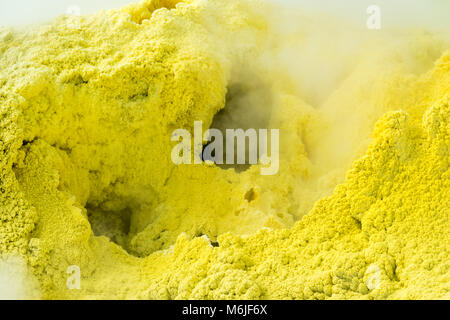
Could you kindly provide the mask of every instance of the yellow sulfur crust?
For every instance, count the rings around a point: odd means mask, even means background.
[[[249,0],[171,1],[148,0],[122,8],[83,17],[61,17],[49,24],[23,30],[0,29],[0,255],[20,255],[26,262],[43,299],[399,299],[450,298],[450,52],[447,40],[427,33],[412,34],[400,47],[382,45],[390,41],[381,35],[352,56],[350,66],[338,74],[327,92],[311,90],[282,63],[286,42],[299,56],[305,52],[310,22],[304,21],[304,32],[294,37],[275,28],[277,20],[271,6]],[[276,176],[261,176],[258,164],[243,172],[206,164],[177,166],[171,162],[171,134],[177,127],[192,130],[194,121],[202,121],[205,128],[210,127],[218,111],[226,107],[227,93],[238,86],[240,91],[256,93],[245,97],[250,103],[264,92],[270,92],[270,106],[261,106],[258,112],[269,115],[264,121],[268,128],[280,128],[280,170]],[[322,39],[314,58],[338,66],[334,44]],[[72,291],[67,285],[67,267],[75,265],[81,269],[81,289]],[[316,70],[310,81],[324,80],[330,70],[323,64],[325,70]],[[247,109],[241,120],[253,119]],[[35,295],[27,288],[26,297]]]

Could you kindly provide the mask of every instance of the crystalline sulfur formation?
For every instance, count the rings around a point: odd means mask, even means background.
[[[24,296],[51,299],[131,298],[146,299],[385,299],[450,298],[450,55],[448,39],[418,31],[395,45],[389,37],[379,36],[355,49],[341,48],[332,40],[310,35],[335,25],[313,26],[316,22],[306,19],[290,25],[268,5],[248,0],[172,1],[144,1],[124,8],[81,17],[62,16],[51,23],[22,30],[0,29],[0,253],[4,263],[16,256],[27,266]],[[176,166],[171,160],[171,133],[178,128],[192,129],[194,121],[203,121],[204,126],[280,128],[280,170],[276,176],[260,176],[259,164],[242,171],[208,164]],[[68,285],[69,267],[78,266],[82,284],[75,290]]]

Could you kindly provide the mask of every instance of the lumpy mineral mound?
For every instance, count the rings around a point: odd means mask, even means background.
[[[47,24],[20,29],[0,28],[0,254],[7,260],[18,256],[27,268],[23,296],[51,299],[129,298],[148,299],[345,299],[450,298],[449,212],[450,204],[450,59],[449,42],[445,35],[421,31],[371,32],[328,17],[312,16],[251,0],[167,1],[152,0],[89,16],[62,16]],[[192,132],[194,121],[202,121],[205,128],[280,128],[280,171],[274,176],[260,176],[260,166],[175,165],[171,160],[171,133],[181,127]],[[80,269],[80,288],[73,291],[67,280],[74,265]]]

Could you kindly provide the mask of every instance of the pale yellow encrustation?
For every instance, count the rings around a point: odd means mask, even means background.
[[[384,34],[358,49],[327,87],[324,83],[333,75],[329,68],[308,70],[305,64],[303,76],[324,85],[310,89],[307,81],[288,67],[309,48],[308,35],[319,31],[310,20],[300,22],[305,29],[282,29],[272,6],[252,0],[148,1],[88,16],[65,16],[43,25],[18,29],[0,28],[0,255],[23,257],[40,293],[28,291],[29,296],[53,299],[397,299],[450,298],[450,168],[450,55],[448,39],[425,32],[409,33],[398,47]],[[205,129],[211,126],[215,115],[226,106],[227,94],[232,90],[253,108],[240,110],[239,120],[251,122],[254,114],[262,114],[267,128],[280,128],[280,170],[275,176],[260,176],[260,164],[242,172],[209,164],[176,166],[171,160],[173,130],[184,127],[192,132],[194,121],[202,121]],[[312,43],[319,49],[308,57],[338,65],[338,49],[333,41],[325,37]],[[76,265],[81,271],[81,289],[69,289],[67,268]],[[271,96],[268,105],[254,103],[263,93]]]

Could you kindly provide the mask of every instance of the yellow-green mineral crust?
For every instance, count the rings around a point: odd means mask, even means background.
[[[48,24],[21,29],[0,28],[0,253],[3,258],[18,256],[26,262],[31,279],[24,289],[24,297],[34,297],[36,285],[42,298],[49,299],[450,299],[450,54],[448,41],[426,32],[413,33],[399,46],[383,45],[390,41],[382,36],[363,46],[336,79],[336,85],[326,92],[308,91],[281,61],[287,45],[300,56],[307,50],[310,21],[295,36],[277,28],[272,6],[251,0],[167,1],[147,0],[124,8],[81,17],[63,16]],[[263,94],[270,94],[270,106],[259,106],[266,128],[280,128],[280,168],[276,176],[260,176],[260,164],[243,171],[208,164],[176,166],[171,159],[171,133],[179,127],[192,131],[194,120],[209,128],[218,112],[226,107],[230,92],[251,106]],[[338,66],[334,43],[323,38],[314,57]],[[71,290],[67,283],[69,266],[78,266],[81,272],[81,289]],[[306,70],[312,82],[326,79],[326,64],[322,70]],[[239,119],[252,120],[249,109]]]

